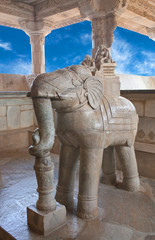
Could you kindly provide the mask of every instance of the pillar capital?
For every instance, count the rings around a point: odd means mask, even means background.
[[[149,38],[155,41],[155,27],[153,28],[146,28],[148,35]]]
[[[30,37],[31,49],[32,67],[32,72],[33,74],[37,74],[44,73],[45,71],[45,57],[44,50],[45,36],[49,34],[51,32],[52,26],[50,22],[42,19],[40,20],[35,21],[33,20],[24,19],[19,21],[19,23],[22,30]]]
[[[19,23],[22,30],[26,32],[29,36],[36,35],[42,35],[44,37],[50,33],[52,29],[52,24],[50,22],[43,19],[38,20],[34,21],[35,20],[22,19],[24,20],[20,20]]]

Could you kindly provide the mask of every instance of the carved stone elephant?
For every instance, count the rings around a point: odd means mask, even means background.
[[[38,153],[43,154],[50,150],[53,144],[53,129],[54,125],[53,120],[52,108],[56,109],[57,114],[56,125],[56,133],[62,145],[60,156],[59,176],[56,195],[56,200],[68,208],[73,199],[74,181],[76,171],[77,161],[80,155],[79,188],[77,212],[77,216],[84,218],[93,218],[97,216],[98,212],[98,186],[103,156],[104,149],[106,149],[106,158],[103,165],[109,169],[109,164],[112,168],[112,171],[106,174],[115,178],[115,169],[113,155],[115,145],[122,167],[124,176],[123,185],[126,190],[135,191],[139,191],[139,180],[135,155],[134,150],[134,144],[137,128],[138,118],[133,105],[127,99],[120,97],[103,96],[103,85],[96,77],[92,75],[90,71],[86,66],[75,65],[70,67],[50,73],[40,74],[35,80],[31,89],[31,96],[33,100],[34,108],[38,122],[40,138],[35,146],[31,146],[30,152],[35,155]]]

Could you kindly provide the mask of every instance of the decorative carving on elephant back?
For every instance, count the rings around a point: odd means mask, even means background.
[[[84,218],[95,218],[98,214],[98,206],[97,202],[98,194],[98,185],[100,176],[100,172],[102,165],[104,174],[102,180],[106,183],[116,183],[115,164],[115,153],[114,148],[117,152],[122,166],[124,177],[122,185],[125,190],[132,191],[139,191],[139,179],[134,149],[134,143],[137,130],[138,118],[134,106],[126,99],[122,97],[116,97],[103,95],[103,86],[101,82],[97,77],[93,76],[100,66],[107,58],[107,62],[112,62],[109,52],[105,51],[104,59],[97,60],[97,67],[88,55],[81,65],[75,65],[49,73],[42,74],[36,77],[31,89],[31,95],[39,127],[39,139],[36,144],[30,147],[30,152],[32,155],[43,154],[50,151],[53,143],[53,130],[52,107],[56,110],[57,115],[56,128],[56,133],[60,140],[61,144],[59,175],[56,195],[56,199],[59,203],[64,204],[68,209],[73,200],[74,182],[77,166],[77,162],[80,155],[79,186],[77,216]]]

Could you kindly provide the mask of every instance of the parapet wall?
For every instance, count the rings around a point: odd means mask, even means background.
[[[139,171],[140,175],[149,177],[154,178],[155,178],[155,90],[123,90],[125,91],[121,91],[121,95],[126,98],[130,100],[134,105],[139,116],[138,132],[137,133],[135,145],[136,155],[137,158]]]
[[[6,92],[15,91],[13,92],[22,91],[29,91],[30,89],[30,87],[36,75],[27,75],[11,74],[0,74],[0,92]]]
[[[35,119],[32,102],[31,98],[27,97],[27,92],[0,92],[0,151],[10,151],[18,149],[27,147],[28,149],[29,143],[29,132],[32,132],[36,124],[35,123]]]

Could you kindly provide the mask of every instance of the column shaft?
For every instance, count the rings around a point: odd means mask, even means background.
[[[107,16],[102,17],[98,17],[92,18],[92,39],[93,43],[92,56],[94,58],[99,45],[103,44],[106,48],[110,48],[112,44],[113,40],[113,32],[115,29],[117,25],[116,16],[112,14]]]
[[[45,60],[44,45],[45,40],[44,42],[44,40],[45,38],[43,34],[32,34],[32,35],[30,34],[31,51],[32,65],[32,73],[35,74],[40,74],[45,72]]]

